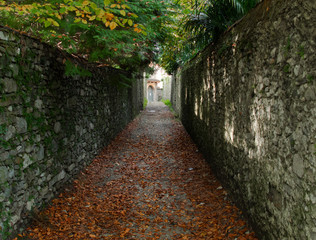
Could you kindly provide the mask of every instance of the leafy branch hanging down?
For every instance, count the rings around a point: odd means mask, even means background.
[[[159,17],[158,14],[167,12],[168,4],[163,2],[157,2],[153,0],[144,1],[112,0],[61,0],[23,1],[23,3],[18,3],[11,1],[0,1],[0,23],[29,34],[39,38],[48,43],[56,46],[70,53],[78,55],[90,61],[98,62],[116,67],[125,68],[134,68],[152,60],[156,42],[159,41],[163,22],[167,20],[167,16]]]
[[[216,41],[223,32],[230,26],[244,15],[257,4],[261,0],[196,0],[192,1],[186,0],[182,0],[182,11],[179,15],[174,27],[174,37],[167,40],[164,46],[162,46],[161,59],[161,64],[170,74],[180,66],[195,56],[199,51],[203,49],[209,44]]]

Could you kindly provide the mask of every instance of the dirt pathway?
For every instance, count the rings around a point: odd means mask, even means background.
[[[51,206],[37,216],[37,224],[30,228],[23,235],[31,239],[162,239],[256,239],[241,217],[240,212],[229,200],[226,192],[212,174],[209,167],[179,122],[175,120],[168,108],[161,103],[150,104],[145,111],[136,119],[107,147],[100,154],[86,170],[74,182],[73,187],[68,189],[52,202]]]

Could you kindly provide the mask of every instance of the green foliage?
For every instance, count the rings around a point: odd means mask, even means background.
[[[0,237],[3,237],[0,239],[8,239],[11,233],[10,231],[12,228],[10,224],[11,218],[12,218],[11,213],[10,211],[6,211],[6,209],[2,209],[5,207],[1,204],[0,208],[0,212],[2,212],[2,214],[0,215],[4,221],[2,223],[3,227],[0,226]]]
[[[6,134],[7,128],[5,124],[1,124],[3,125],[0,125],[0,135],[2,135]]]
[[[148,101],[145,97],[143,105],[143,109],[145,109],[147,107]]]
[[[170,108],[171,106],[172,108],[172,105],[170,101],[171,100],[167,100],[163,99],[161,101]]]
[[[65,75],[68,76],[74,76],[91,77],[92,75],[93,74],[89,71],[79,66],[72,63],[71,61],[67,60],[65,63]]]
[[[164,46],[162,46],[161,57],[161,65],[166,69],[168,73],[171,73],[186,62],[193,58],[197,53],[205,48],[209,44],[216,41],[223,32],[236,21],[244,15],[261,0],[224,0],[220,1],[216,0],[196,0],[194,5],[191,1],[177,1],[181,3],[181,13],[175,20],[169,29],[173,30],[173,34],[168,38],[167,38]]]
[[[292,38],[288,37],[286,44],[284,47],[284,53],[285,57],[287,57],[291,48],[291,39]]]
[[[246,13],[254,7],[255,7],[258,2],[260,2],[260,0],[229,0],[233,5],[239,13],[241,13],[245,14]]]
[[[299,51],[296,53],[302,58],[304,58],[305,52],[304,45],[300,45],[299,47]]]
[[[283,69],[285,73],[289,73],[290,69],[290,65],[288,64],[287,63],[284,67],[284,69]]]
[[[7,131],[7,125],[5,124],[1,124],[0,127],[0,147],[5,148],[3,149],[8,149],[11,145],[11,143],[5,140],[4,137]]]
[[[221,55],[228,49],[232,46],[231,45],[226,43],[224,43],[218,51],[218,54]]]
[[[232,4],[228,0],[218,1],[213,0],[209,4],[204,11],[201,12],[197,15],[191,15],[187,20],[185,25],[184,30],[191,33],[190,42],[193,43],[201,48],[208,44],[212,41],[216,41],[219,37],[222,32],[223,32],[231,25],[242,16]]]
[[[167,100],[163,99],[161,101],[167,106],[168,106],[171,111],[174,112],[172,105],[173,104],[169,101],[171,100]]]
[[[191,59],[210,42],[216,41],[222,32],[256,5],[261,0],[194,0],[171,0],[163,1],[149,0],[145,1],[133,0],[81,0],[77,1],[71,0],[43,0],[39,1],[29,0],[18,3],[0,0],[0,17],[2,23],[41,39],[68,52],[82,57],[92,62],[97,62],[114,67],[132,71],[136,70],[152,62],[159,62],[170,73]],[[70,74],[81,74],[80,70],[67,69]]]
[[[174,110],[172,106],[172,102],[171,104],[170,100],[168,100],[162,99],[161,101],[167,106],[168,106],[170,110],[174,115],[177,119],[179,116],[178,115]]]
[[[118,73],[112,74],[110,73],[109,77],[110,81],[111,84],[114,85],[120,89],[131,88],[132,86],[132,84],[135,80],[133,76],[127,76],[121,73],[117,74]]]
[[[41,39],[46,42],[68,52],[82,57],[92,62],[98,62],[115,67],[130,70],[136,70],[141,66],[155,60],[156,45],[159,41],[163,41],[167,33],[163,26],[169,17],[167,13],[169,2],[150,0],[146,1],[126,0],[81,0],[77,1],[71,0],[22,1],[21,3],[14,3],[0,0],[0,12],[1,24],[6,25]]]
[[[3,82],[0,82],[0,92],[2,93],[4,89],[4,85]]]
[[[310,74],[307,75],[307,80],[309,84],[312,84],[314,80],[314,77]]]

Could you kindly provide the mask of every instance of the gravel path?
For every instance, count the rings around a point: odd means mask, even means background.
[[[73,187],[69,188],[55,200],[49,208],[39,214],[37,224],[30,228],[24,235],[32,239],[159,239],[163,240],[174,239],[256,239],[246,223],[242,218],[241,213],[228,199],[227,193],[212,174],[208,165],[182,126],[163,103],[148,104],[145,111],[132,122],[113,141],[74,182]]]

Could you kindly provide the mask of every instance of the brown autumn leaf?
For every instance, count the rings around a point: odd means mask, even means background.
[[[40,213],[48,221],[44,224],[36,222],[23,234],[32,239],[43,239],[48,240],[69,239],[164,239],[168,237],[172,239],[251,239],[256,240],[255,234],[247,225],[238,208],[234,206],[227,193],[213,174],[209,166],[182,126],[164,106],[155,109],[155,114],[146,111],[139,117],[128,125],[92,162],[73,182],[71,187],[53,200],[49,206]]]

